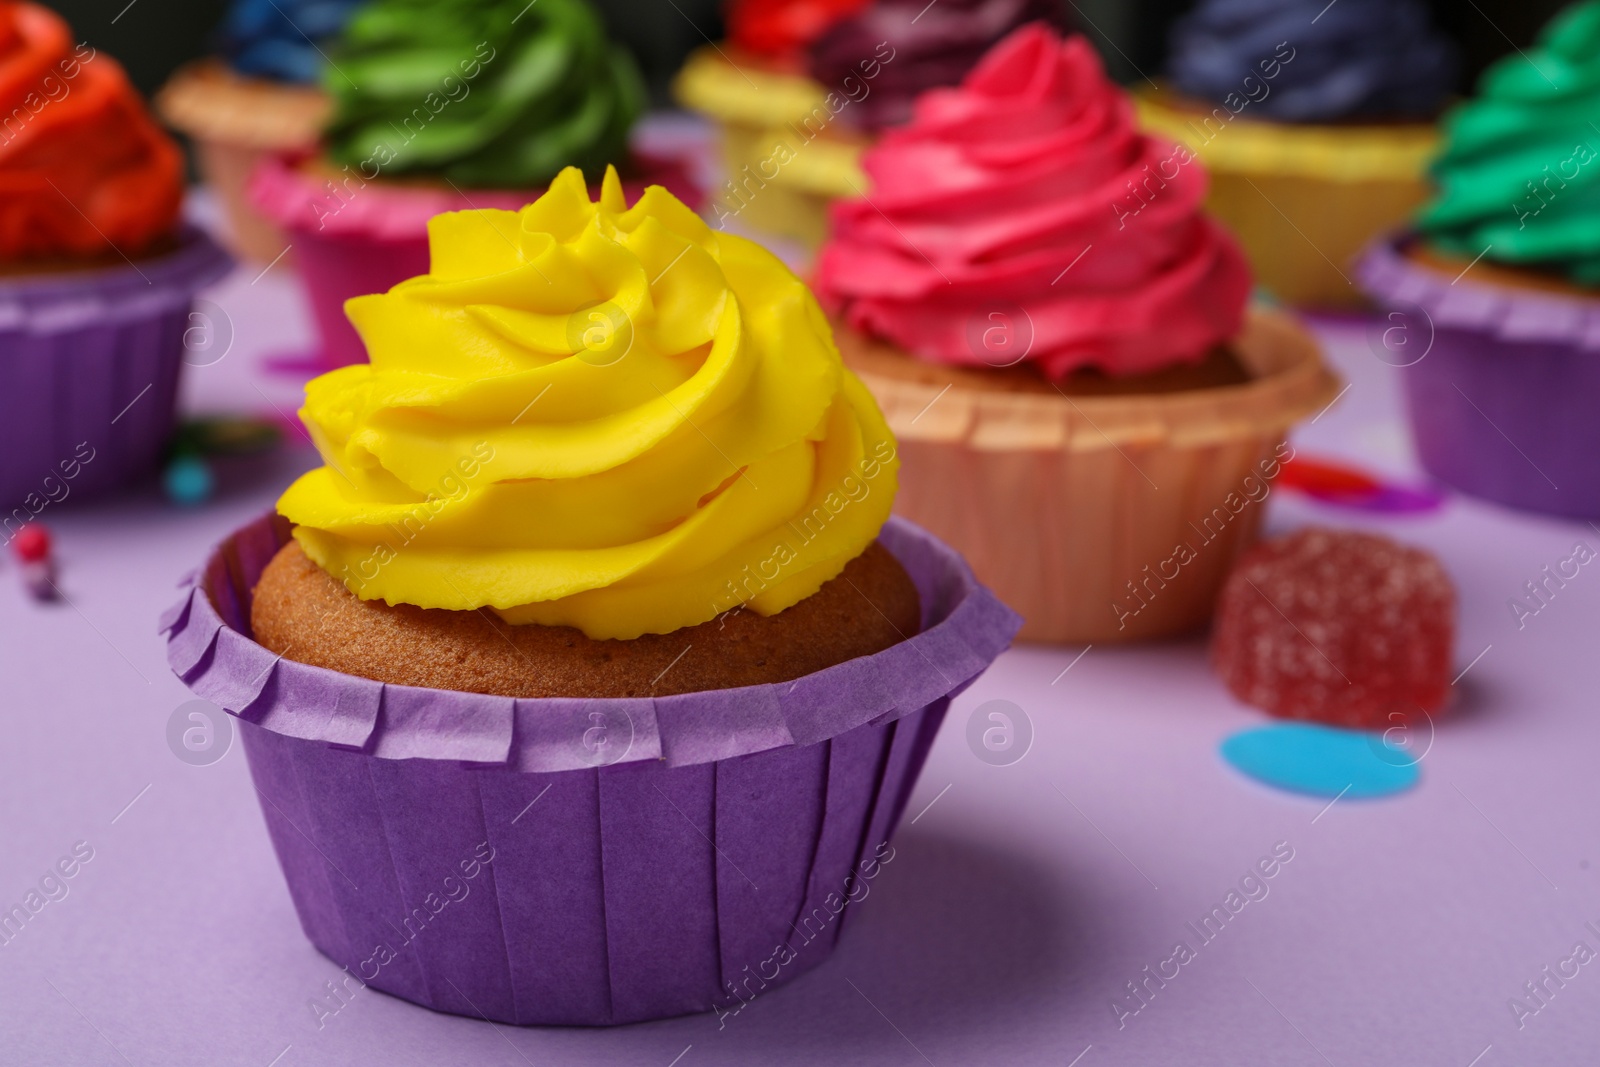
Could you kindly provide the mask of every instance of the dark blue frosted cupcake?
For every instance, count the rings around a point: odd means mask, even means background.
[[[1289,303],[1339,306],[1360,303],[1348,264],[1370,238],[1407,218],[1428,196],[1424,169],[1438,142],[1434,120],[1455,88],[1458,66],[1455,46],[1432,26],[1422,0],[1206,0],[1173,26],[1166,86],[1142,99],[1143,120],[1155,130],[1181,142],[1204,160],[1214,179],[1207,207],[1239,234],[1262,284]]]
[[[283,82],[314,84],[320,80],[325,62],[321,45],[337,36],[363,0],[238,0],[230,7],[217,33],[220,49],[229,66],[239,74]]]
[[[1224,103],[1229,93],[1247,93],[1245,78],[1264,74],[1259,65],[1285,45],[1294,58],[1282,59],[1269,96],[1251,104],[1251,117],[1290,123],[1346,123],[1359,120],[1429,121],[1439,113],[1456,83],[1457,61],[1454,46],[1432,28],[1426,6],[1418,0],[1342,0],[1329,6],[1325,0],[1209,0],[1173,25],[1167,75],[1173,90],[1201,102]]]

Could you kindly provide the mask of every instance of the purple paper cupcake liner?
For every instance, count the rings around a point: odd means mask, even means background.
[[[1426,354],[1401,368],[1411,429],[1420,460],[1431,475],[1461,491],[1516,508],[1577,518],[1600,517],[1600,391],[1600,301],[1475,281],[1469,272],[1454,280],[1409,259],[1404,253],[1411,238],[1405,234],[1372,244],[1357,265],[1358,281],[1413,345],[1430,340]]]
[[[956,553],[904,520],[891,519],[880,540],[904,565],[921,594],[924,631],[882,652],[780,684],[644,699],[515,699],[383,684],[276,657],[250,639],[250,589],[289,533],[285,521],[266,515],[224,540],[163,620],[171,668],[198,694],[236,715],[266,822],[306,935],[348,978],[441,1011],[518,1024],[606,1025],[716,1009],[727,1012],[819,963],[831,951],[847,913],[894,854],[888,842],[948,705],[1007,647],[1021,620],[982,587]]]
[[[177,387],[193,294],[228,273],[232,261],[210,237],[196,228],[184,227],[172,252],[119,267],[0,279],[0,519],[3,539],[50,504],[116,489],[155,470],[173,427]]]

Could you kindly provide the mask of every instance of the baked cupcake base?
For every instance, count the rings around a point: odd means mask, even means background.
[[[316,87],[283,84],[236,74],[222,61],[213,57],[181,67],[158,93],[154,103],[163,120],[193,140],[200,170],[207,185],[215,192],[227,223],[226,242],[239,255],[262,263],[276,260],[290,243],[282,228],[251,207],[246,193],[248,178],[265,154],[305,150],[314,146],[331,106],[326,94]]]
[[[1407,347],[1394,346],[1414,441],[1421,464],[1432,476],[1466,493],[1517,508],[1576,518],[1600,519],[1600,422],[1600,294],[1586,294],[1563,280],[1535,272],[1430,254],[1409,235],[1374,242],[1359,265],[1358,276],[1367,294],[1386,312],[1397,342],[1403,336]]]
[[[892,519],[879,538],[911,575],[922,605],[923,632],[880,652],[782,683],[642,699],[518,699],[390,685],[278,658],[250,638],[251,588],[288,538],[287,523],[266,515],[225,540],[163,620],[172,668],[196,693],[235,714],[267,824],[306,936],[349,974],[349,989],[363,983],[437,1010],[517,1024],[606,1025],[701,1011],[730,1012],[822,961],[893,851],[889,841],[948,703],[1009,643],[1017,619],[981,587],[954,553],[910,524]]]
[[[843,356],[877,398],[899,443],[902,464],[895,512],[924,527],[965,555],[982,581],[1024,618],[1020,640],[1066,643],[1129,641],[1178,634],[1204,625],[1233,559],[1255,538],[1269,481],[1288,452],[1283,438],[1291,425],[1334,399],[1338,383],[1322,364],[1316,341],[1288,316],[1254,309],[1229,350],[1194,368],[1178,368],[1141,380],[1076,374],[1058,390],[1028,365],[997,372],[927,364],[839,325],[834,329]]]
[[[75,270],[60,264],[36,274],[11,273],[0,277],[0,501],[5,537],[53,503],[115,490],[150,474],[157,468],[174,426],[177,389],[195,292],[225,275],[232,265],[227,255],[201,230],[184,226],[164,252],[127,262],[119,258]]]
[[[1223,105],[1212,107],[1163,89],[1135,92],[1141,121],[1152,132],[1194,149],[1212,179],[1206,207],[1240,239],[1260,283],[1285,303],[1334,308],[1359,307],[1363,295],[1353,283],[1354,260],[1373,237],[1403,223],[1430,197],[1425,169],[1438,144],[1437,129],[1431,124],[1289,124],[1252,119],[1247,105],[1236,117]]]
[[[748,610],[727,612],[708,622],[666,634],[646,634],[631,640],[594,640],[575,628],[507,624],[489,612],[431,610],[359,599],[290,542],[268,564],[253,594],[252,625],[255,639],[267,649],[301,662],[391,683],[518,697],[649,697],[792,680],[842,662],[878,652],[919,631],[918,595],[905,571],[887,550],[875,542],[814,594],[770,618]]]

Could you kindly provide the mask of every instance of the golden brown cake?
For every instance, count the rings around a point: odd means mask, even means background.
[[[573,628],[507,624],[489,611],[451,611],[360,600],[305,556],[298,543],[290,542],[269,563],[255,591],[251,616],[256,642],[288,659],[388,683],[517,697],[648,697],[787,681],[889,647],[919,631],[918,593],[898,561],[875,541],[814,595],[771,617],[743,609],[667,634],[647,634],[631,640],[594,640]]]
[[[1596,290],[1549,271],[1511,264],[1493,262],[1482,256],[1476,260],[1443,252],[1421,240],[1404,249],[1408,259],[1441,275],[1455,279],[1463,279],[1481,284],[1547,292],[1583,299],[1596,299]]]
[[[1034,362],[1024,361],[1007,368],[976,368],[953,364],[938,364],[917,360],[895,347],[834,322],[835,338],[846,364],[863,374],[940,387],[949,385],[978,392],[1077,396],[1130,396],[1167,394],[1183,391],[1245,384],[1254,377],[1240,354],[1227,345],[1216,346],[1198,363],[1175,365],[1139,375],[1111,376],[1096,368],[1082,368],[1053,383]]]

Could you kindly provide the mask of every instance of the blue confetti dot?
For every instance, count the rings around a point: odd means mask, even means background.
[[[211,497],[215,486],[213,474],[204,460],[195,456],[179,456],[168,465],[163,476],[163,486],[168,497],[173,503],[186,507],[197,506]]]
[[[1320,797],[1377,797],[1401,792],[1415,785],[1420,776],[1416,761],[1404,750],[1386,741],[1381,733],[1347,730],[1306,723],[1285,723],[1245,730],[1225,738],[1219,749],[1224,760],[1245,775],[1283,790]]]

